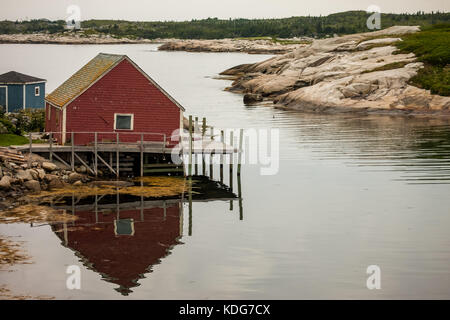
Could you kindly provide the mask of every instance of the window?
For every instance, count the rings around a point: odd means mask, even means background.
[[[35,96],[39,96],[40,94],[40,88],[41,87],[37,86],[35,88]]]
[[[52,108],[49,104],[48,106],[48,120],[51,120],[51,110]]]
[[[114,129],[117,130],[133,130],[133,121],[134,115],[132,114],[115,114]]]

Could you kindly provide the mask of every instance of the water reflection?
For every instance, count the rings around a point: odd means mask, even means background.
[[[193,177],[195,189],[190,188],[187,194],[176,197],[170,197],[157,200],[150,198],[118,194],[79,196],[75,194],[61,198],[57,202],[46,203],[54,208],[61,209],[76,216],[77,220],[71,223],[55,224],[51,226],[52,231],[60,238],[62,245],[72,250],[85,266],[101,275],[104,280],[119,285],[115,290],[124,295],[131,294],[133,288],[139,285],[139,280],[152,271],[153,266],[160,263],[169,254],[175,246],[184,244],[181,240],[183,236],[183,212],[184,202],[189,202],[189,208],[188,233],[192,235],[193,216],[192,203],[198,201],[239,201],[242,208],[242,198],[238,198],[226,185],[209,179],[205,177]],[[241,209],[240,213],[241,219],[243,214]]]
[[[285,133],[290,137],[283,141],[284,145],[282,157],[286,160],[297,159],[299,146],[304,149],[312,151],[313,159],[322,160],[344,160],[349,165],[362,167],[369,171],[389,171],[399,174],[392,179],[403,181],[409,184],[450,184],[450,118],[427,118],[388,116],[320,115],[307,114],[285,111],[277,115],[273,121],[275,125],[285,128]]]

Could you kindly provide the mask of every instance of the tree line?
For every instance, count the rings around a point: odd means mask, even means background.
[[[320,38],[330,36],[356,33],[369,31],[366,25],[367,18],[371,15],[364,11],[350,11],[324,16],[304,16],[275,19],[225,19],[211,18],[187,21],[158,21],[142,22],[119,20],[87,20],[81,22],[81,33],[90,34],[107,34],[115,37],[142,38],[148,39],[165,38],[198,39],[211,39],[253,37],[274,37],[278,38],[309,37]],[[421,11],[415,13],[393,14],[381,14],[381,27],[385,28],[395,25],[414,25],[427,26],[450,22],[450,13],[440,12],[425,13]],[[26,21],[0,21],[0,34],[34,33],[38,32],[59,33],[66,31],[66,22],[62,20],[52,21],[45,19]]]

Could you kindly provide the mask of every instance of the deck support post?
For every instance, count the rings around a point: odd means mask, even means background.
[[[98,163],[97,154],[98,150],[97,141],[98,137],[97,136],[97,132],[95,132],[94,135],[94,166],[95,176],[99,175],[98,174]]]
[[[221,138],[222,146],[222,151],[220,155],[220,182],[223,183],[223,177],[224,159],[224,154],[223,156],[225,149],[224,151],[225,145],[224,130],[221,130]]]
[[[53,146],[53,132],[50,132],[49,135],[49,158],[51,162],[53,159],[53,150],[52,152]]]
[[[210,157],[210,166],[209,170],[210,174],[210,178],[213,179],[213,172],[214,174],[213,165],[213,153],[211,150]],[[214,129],[215,128],[211,127],[211,140],[214,140]]]
[[[191,236],[192,236],[192,177],[190,176],[188,180],[188,184],[189,184],[188,189],[188,193],[189,211],[189,216],[188,231],[188,235]]]
[[[32,135],[30,131],[29,136],[29,151],[28,164],[29,168],[31,166],[32,152]]]
[[[140,152],[140,176],[143,177],[144,173],[144,135],[145,134],[141,133],[141,137]]]
[[[192,161],[193,159],[192,154],[193,150],[192,131],[192,115],[190,115],[189,118],[189,158],[188,171],[188,175],[191,176],[192,176]]]
[[[116,174],[117,180],[119,177],[119,134],[117,131],[116,136]]]
[[[233,188],[233,160],[234,152],[230,153],[230,158],[229,173],[230,189],[232,192]],[[233,147],[233,142],[234,138],[233,135],[233,131],[230,131],[230,146]]]
[[[239,144],[238,157],[237,174],[239,177],[241,173],[242,151],[243,145],[243,129],[240,129]]]
[[[206,117],[203,117],[202,122],[202,146],[204,145],[205,139],[204,139],[206,132]],[[202,151],[201,158],[202,156],[202,173],[204,177],[206,174],[206,169],[205,156]]]
[[[74,132],[71,132],[71,170],[74,171],[75,169],[75,157],[74,146],[75,148],[74,139]]]

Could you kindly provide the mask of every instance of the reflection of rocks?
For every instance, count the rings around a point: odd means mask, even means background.
[[[450,98],[431,94],[430,91],[411,86],[407,83],[423,66],[421,62],[416,62],[414,54],[393,54],[397,49],[391,44],[399,39],[396,37],[382,38],[388,36],[395,36],[418,31],[418,27],[402,26],[368,33],[348,35],[334,38],[315,40],[311,45],[298,47],[290,52],[258,63],[241,65],[224,71],[221,75],[232,76],[236,79],[228,90],[245,93],[244,99],[248,100],[249,94],[259,94],[275,103],[295,109],[310,111],[326,111],[333,112],[358,110],[366,112],[373,110],[393,110],[429,112],[447,110],[450,106]],[[390,64],[384,71],[372,71]]]

